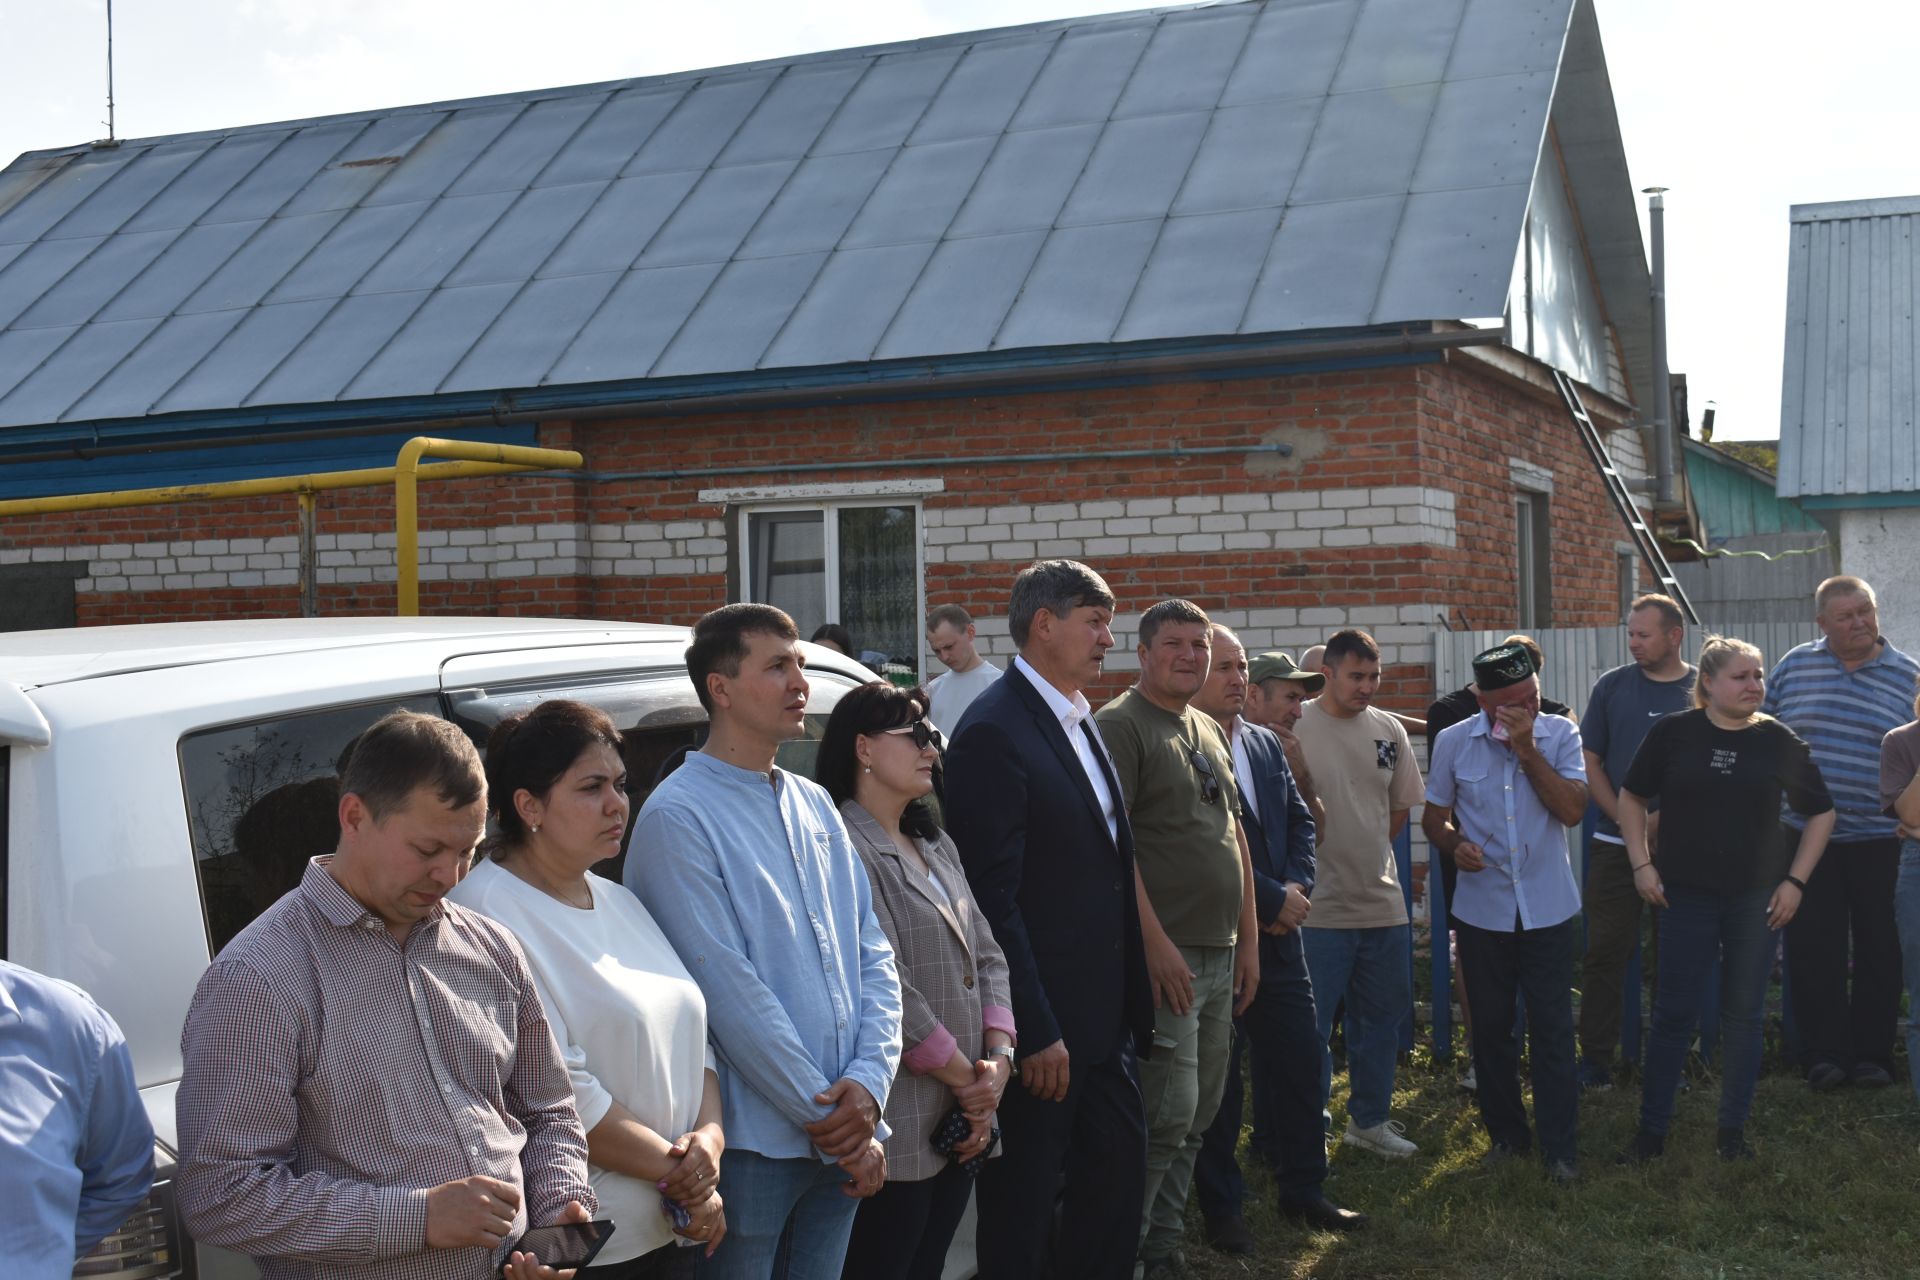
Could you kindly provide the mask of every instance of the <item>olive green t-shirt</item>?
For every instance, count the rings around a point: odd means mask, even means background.
[[[1213,718],[1189,708],[1176,717],[1132,689],[1106,705],[1094,716],[1118,774],[1133,832],[1137,865],[1158,921],[1175,944],[1194,947],[1227,947],[1236,943],[1242,905],[1243,879],[1235,819],[1240,807],[1227,737]],[[1209,764],[1218,789],[1209,786],[1193,757],[1198,751]]]

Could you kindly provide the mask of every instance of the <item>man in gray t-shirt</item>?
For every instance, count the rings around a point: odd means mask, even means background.
[[[1640,932],[1642,902],[1634,884],[1618,822],[1617,780],[1622,779],[1651,724],[1662,716],[1690,708],[1696,671],[1681,657],[1685,621],[1675,601],[1663,595],[1643,595],[1633,602],[1626,629],[1632,662],[1604,673],[1594,686],[1580,724],[1590,795],[1600,811],[1588,849],[1583,901],[1587,919],[1587,950],[1583,966],[1579,1031],[1582,1087],[1601,1091],[1611,1087],[1614,1053],[1619,1041],[1623,1016],[1625,971]],[[1657,813],[1650,820],[1649,841],[1657,838]]]

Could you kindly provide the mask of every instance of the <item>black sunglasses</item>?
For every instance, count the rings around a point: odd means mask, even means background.
[[[944,750],[944,739],[940,732],[932,727],[926,720],[922,719],[909,725],[883,731],[887,735],[910,735],[916,748],[923,750],[930,746]]]
[[[1212,805],[1219,803],[1222,792],[1221,783],[1211,762],[1204,753],[1197,749],[1189,747],[1188,752],[1189,758],[1202,783],[1202,793],[1205,803]]]

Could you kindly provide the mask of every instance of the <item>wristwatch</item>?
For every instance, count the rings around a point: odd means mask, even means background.
[[[1014,1046],[1008,1045],[1000,1045],[988,1050],[989,1056],[999,1056],[1004,1058],[1011,1076],[1018,1076],[1018,1069]]]

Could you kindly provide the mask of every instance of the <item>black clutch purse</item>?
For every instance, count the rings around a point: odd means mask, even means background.
[[[931,1148],[950,1156],[955,1147],[966,1140],[972,1131],[971,1124],[963,1110],[957,1107],[947,1113],[930,1136]],[[996,1122],[991,1128],[989,1144],[978,1155],[961,1163],[961,1167],[971,1175],[977,1175],[980,1169],[997,1148],[1000,1138],[1000,1130]]]

